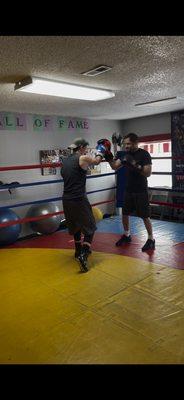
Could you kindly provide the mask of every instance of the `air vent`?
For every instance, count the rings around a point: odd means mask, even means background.
[[[102,66],[99,66],[91,70],[81,74],[84,74],[82,75],[91,76],[96,76],[103,73],[107,72],[107,71],[112,69],[112,67],[108,66],[100,65]]]

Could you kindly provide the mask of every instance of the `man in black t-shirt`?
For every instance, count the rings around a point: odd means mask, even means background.
[[[151,176],[152,166],[151,155],[146,151],[138,147],[138,137],[135,133],[130,133],[123,138],[123,143],[126,154],[122,156],[122,158],[117,157],[113,160],[109,162],[112,169],[116,170],[123,166],[126,168],[125,185],[125,189],[123,198],[122,217],[122,221],[124,229],[124,233],[116,243],[116,246],[120,246],[125,243],[130,243],[131,241],[129,218],[130,214],[135,210],[137,216],[142,218],[148,234],[148,238],[141,251],[154,250],[155,248],[155,241],[153,237],[152,226],[150,218],[150,210],[147,185],[147,177]]]

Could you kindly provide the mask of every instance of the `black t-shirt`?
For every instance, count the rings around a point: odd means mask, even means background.
[[[125,189],[127,192],[136,193],[140,193],[146,191],[147,191],[147,178],[142,175],[139,171],[132,169],[128,167],[124,167],[126,168],[125,183]],[[130,154],[136,162],[138,164],[142,167],[146,165],[151,165],[152,163],[151,157],[149,153],[145,150],[144,149],[138,148],[138,150],[134,152],[129,152],[126,154]]]

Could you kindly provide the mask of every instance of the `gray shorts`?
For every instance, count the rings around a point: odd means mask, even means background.
[[[85,235],[90,235],[94,234],[95,230],[97,229],[95,219],[93,215],[92,208],[86,196],[85,198],[68,200],[67,199],[63,199],[63,209],[69,234],[73,235],[77,232],[80,231]]]

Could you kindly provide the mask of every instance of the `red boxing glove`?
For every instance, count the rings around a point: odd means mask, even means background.
[[[106,150],[110,151],[111,149],[111,142],[107,139],[100,139],[99,141],[98,139],[97,145],[103,145],[104,146]]]
[[[108,162],[113,160],[113,154],[111,152],[111,142],[107,139],[100,139],[99,141],[98,139],[97,145],[97,149],[101,147],[102,145],[105,150],[105,152],[103,152],[103,155],[105,159],[105,161],[109,161]]]

